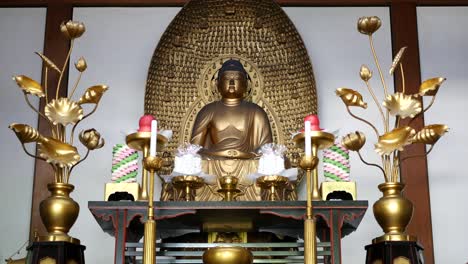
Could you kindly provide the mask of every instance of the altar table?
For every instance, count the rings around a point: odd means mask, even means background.
[[[204,223],[225,223],[228,230],[235,231],[236,226],[228,226],[237,221],[254,223],[252,227],[259,232],[267,232],[294,237],[303,238],[303,220],[305,216],[306,206],[306,201],[242,201],[220,202],[168,202],[154,202],[157,224],[157,233],[158,239],[183,235],[188,233],[201,232],[205,229]],[[115,237],[115,264],[125,264],[125,257],[141,255],[141,251],[135,251],[134,248],[141,247],[141,243],[136,243],[143,237],[143,224],[146,218],[147,208],[147,202],[131,202],[123,201],[117,202],[89,201],[88,207],[103,231]],[[324,263],[341,264],[341,238],[356,230],[368,207],[368,201],[313,201],[314,212],[317,222],[317,236],[320,240],[317,246],[322,248],[318,253]],[[303,263],[303,260],[297,261],[303,255],[302,251],[294,251],[285,258],[290,260],[267,260],[255,259],[254,263]],[[277,243],[278,245],[271,243],[248,243],[240,246],[257,248],[266,247],[302,247],[302,243]],[[195,243],[190,248],[205,248],[218,245],[206,243]],[[157,263],[201,263],[201,259],[184,261],[162,262]],[[179,252],[159,252],[158,256],[181,256]],[[180,246],[161,243],[158,247],[180,248]],[[255,256],[266,256],[264,252],[253,252]],[[198,251],[197,256],[201,256],[202,251]],[[181,247],[188,247],[187,243]]]

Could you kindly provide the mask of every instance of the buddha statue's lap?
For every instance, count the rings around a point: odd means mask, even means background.
[[[218,179],[222,177],[232,175],[237,177],[239,181],[237,188],[243,193],[235,199],[239,201],[252,201],[261,200],[260,193],[260,189],[251,180],[247,179],[247,175],[257,172],[258,164],[258,160],[254,159],[247,160],[237,159],[211,159],[202,161],[202,168],[205,173],[212,175],[216,175]],[[216,191],[221,188],[219,181],[215,184],[209,185],[198,190],[197,191],[195,199],[198,201],[219,201],[223,198],[217,194]]]

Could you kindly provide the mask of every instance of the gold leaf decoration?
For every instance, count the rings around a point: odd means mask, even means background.
[[[433,124],[435,125],[430,125],[426,126],[422,129],[413,137],[412,142],[415,143],[421,143],[430,145],[434,145],[449,129],[448,126],[441,124]]]
[[[441,85],[446,79],[447,78],[439,77],[435,77],[437,78],[432,78],[424,81],[420,86],[419,91],[419,95],[424,96],[431,92],[432,92],[434,96],[438,91]]]
[[[16,81],[17,85],[26,93],[35,95],[39,97],[44,97],[45,95],[43,87],[36,81],[24,75],[18,75],[13,77],[13,80]]]
[[[87,69],[87,65],[86,60],[82,57],[80,57],[78,61],[75,63],[75,67],[79,72],[83,72]]]
[[[105,143],[104,139],[101,140],[101,136],[99,132],[98,132],[94,129],[87,129],[89,130],[82,131],[79,135],[79,139],[80,141],[87,149],[92,150],[98,149],[103,147]]]
[[[79,38],[85,31],[85,25],[81,22],[75,21],[71,21],[71,20],[66,22],[62,22],[60,26],[60,29],[62,33],[66,38],[71,39]]]
[[[390,114],[404,118],[410,117],[412,118],[418,114],[422,111],[422,106],[420,101],[411,95],[406,95],[402,93],[396,93],[392,95],[388,95],[384,102],[383,101],[383,106],[387,108],[390,112]]]
[[[360,33],[368,35],[372,35],[374,33],[379,29],[381,25],[381,21],[379,17],[375,16],[371,16],[369,17],[361,17],[358,19],[357,28]]]
[[[351,151],[359,151],[364,145],[366,141],[366,139],[365,134],[359,131],[355,131],[357,132],[350,133],[343,137],[342,140],[341,144],[347,149]]]
[[[373,73],[372,72],[367,66],[368,65],[362,65],[360,69],[360,75],[361,79],[365,82],[368,82],[371,78]]]
[[[46,65],[48,67],[53,69],[59,73],[60,74],[61,74],[61,70],[48,58],[44,55],[38,52],[35,52],[35,54],[37,54],[43,61]]]
[[[9,126],[9,128],[13,130],[21,143],[23,144],[33,142],[37,142],[42,140],[42,136],[37,130],[30,126],[25,124],[20,124],[14,123]]]
[[[362,95],[358,92],[352,89],[346,88],[338,88],[336,91],[336,95],[340,97],[342,99],[346,106],[356,106],[361,107],[365,109],[367,108],[367,103],[364,102],[363,99]]]
[[[57,165],[60,167],[70,167],[76,164],[80,160],[80,156],[77,151],[76,147],[53,138],[49,137],[45,137],[42,141],[38,143],[38,148],[39,156],[45,159],[49,163]]]
[[[46,116],[54,125],[61,124],[65,126],[69,124],[74,124],[83,118],[83,110],[81,106],[75,102],[72,101],[67,98],[58,98],[60,99],[55,99],[48,103],[45,107],[44,112]]]
[[[395,57],[393,61],[390,69],[389,72],[390,75],[393,75],[394,72],[396,68],[397,68],[401,61],[407,48],[408,47],[402,47],[399,51]]]
[[[384,134],[379,137],[378,143],[375,144],[375,150],[378,154],[383,155],[387,155],[391,154],[395,150],[403,151],[405,146],[411,144],[411,139],[416,134],[415,130],[408,126],[403,126],[405,127],[396,128],[391,131]]]
[[[91,103],[98,104],[103,94],[107,91],[108,87],[109,86],[103,85],[94,85],[96,86],[89,87],[81,98],[79,99],[78,104],[82,105],[83,104]]]

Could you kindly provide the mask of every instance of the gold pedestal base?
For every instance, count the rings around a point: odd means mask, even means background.
[[[80,245],[80,240],[64,234],[65,235],[59,234],[54,234],[56,235],[51,235],[39,236],[37,240],[39,242],[65,242],[74,243],[72,244]]]
[[[336,191],[344,191],[350,194],[351,195],[353,200],[357,200],[356,182],[322,182],[320,189],[321,189],[321,195],[324,201],[325,200],[326,200],[328,195]]]
[[[105,195],[104,200],[107,201],[110,195],[116,192],[127,192],[133,196],[135,200],[140,200],[140,185],[136,182],[134,183],[106,183],[105,188]]]
[[[404,241],[417,242],[417,237],[411,235],[405,234],[385,234],[381,236],[373,239],[371,243],[375,244],[386,241]]]

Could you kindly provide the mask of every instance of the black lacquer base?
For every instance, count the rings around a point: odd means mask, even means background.
[[[27,248],[28,252],[28,264],[35,264],[44,263],[43,261],[48,258],[55,260],[46,263],[65,264],[84,264],[85,262],[84,254],[85,246],[71,243],[67,242],[34,242]]]
[[[423,253],[423,249],[421,245],[416,242],[406,241],[386,241],[378,243],[367,245],[365,248],[367,252],[366,257],[366,264],[424,264]]]

